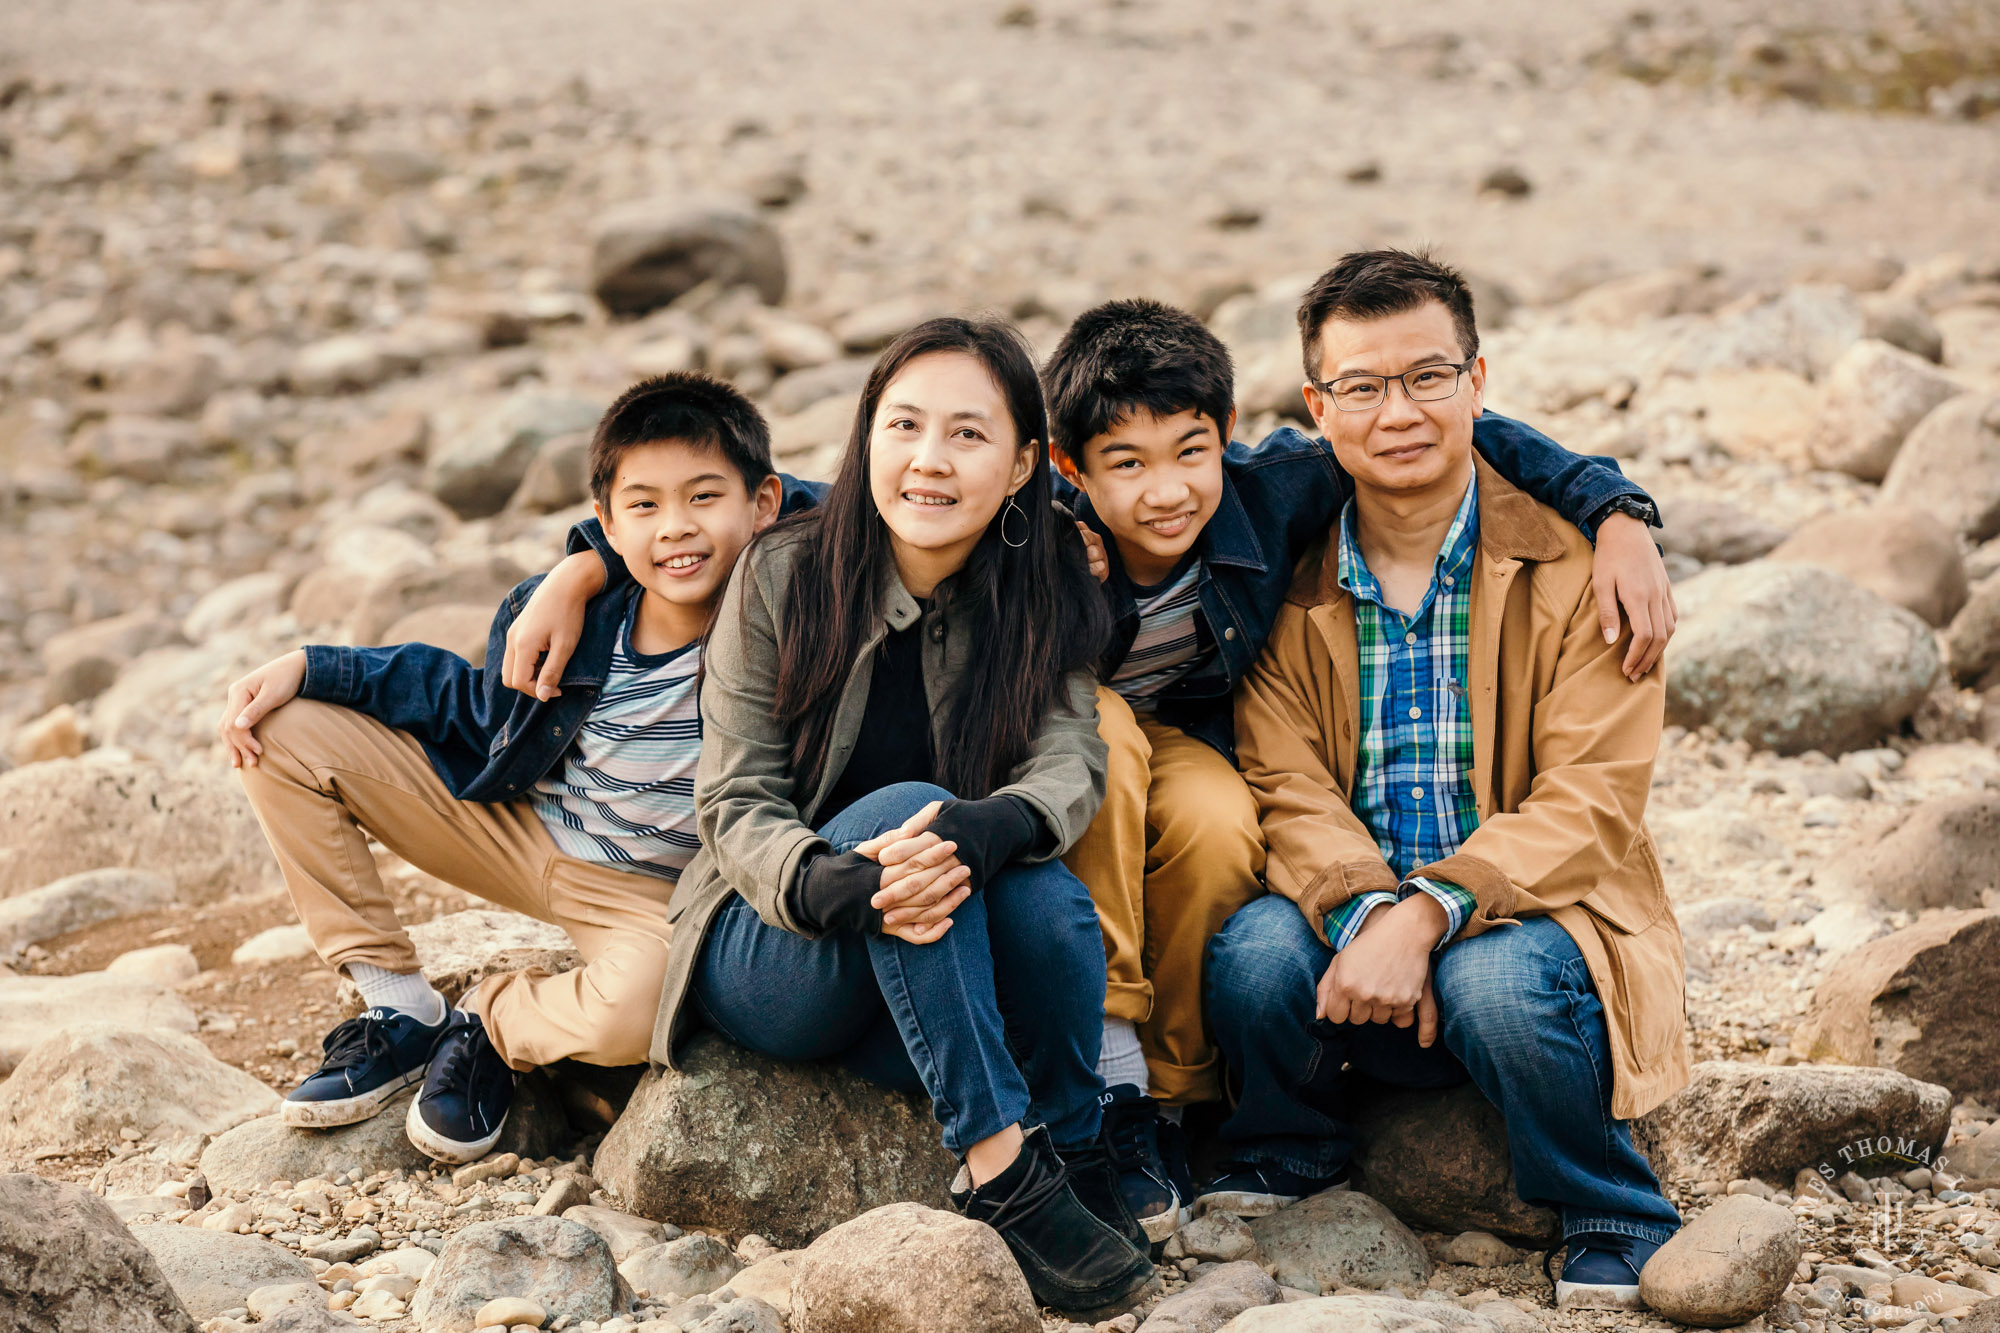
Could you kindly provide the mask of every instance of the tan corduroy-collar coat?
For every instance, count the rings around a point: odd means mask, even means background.
[[[1459,884],[1478,898],[1462,939],[1542,913],[1555,919],[1577,942],[1606,1013],[1615,1078],[1612,1114],[1636,1118],[1688,1082],[1683,947],[1644,814],[1663,718],[1663,670],[1631,683],[1619,670],[1630,636],[1605,644],[1592,588],[1592,546],[1575,528],[1477,461],[1480,532],[1470,608],[1467,694],[1474,732],[1473,784],[1480,822],[1456,854],[1415,872]],[[1337,582],[1337,547],[1327,545],[1305,557],[1260,660],[1236,695],[1238,760],[1256,796],[1269,849],[1267,886],[1295,901],[1322,937],[1326,914],[1359,893],[1398,887],[1372,836],[1351,810],[1361,719],[1354,603]]]

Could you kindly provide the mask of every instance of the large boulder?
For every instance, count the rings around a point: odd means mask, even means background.
[[[234,1308],[244,1307],[249,1293],[267,1286],[316,1282],[313,1270],[296,1254],[260,1237],[165,1223],[134,1225],[132,1235],[150,1252],[167,1280],[195,1320],[206,1321]]]
[[[594,401],[527,388],[515,393],[457,434],[437,444],[429,458],[424,476],[427,490],[463,518],[482,518],[498,513],[505,507],[539,450],[551,438],[594,427],[603,405]]]
[[[504,909],[481,908],[456,912],[405,928],[426,979],[452,1003],[488,975],[537,968],[550,973],[566,972],[580,966],[583,960],[562,928]],[[344,976],[336,993],[336,1003],[347,1016],[358,1015],[364,1007],[358,989]]]
[[[1879,505],[1870,508],[1829,513],[1809,521],[1768,554],[1771,561],[1805,564],[1833,570],[1892,604],[1903,607],[1933,626],[1945,626],[1965,603],[1968,593],[1967,575],[1956,541],[1931,514],[1901,506]]]
[[[1264,1258],[1280,1284],[1309,1292],[1330,1293],[1341,1287],[1422,1289],[1431,1273],[1431,1263],[1422,1242],[1386,1206],[1363,1193],[1338,1189],[1325,1191],[1251,1222],[1251,1231]]]
[[[1343,1295],[1265,1306],[1245,1311],[1223,1327],[1222,1333],[1499,1333],[1500,1325],[1484,1317],[1444,1301],[1424,1301],[1374,1295]]]
[[[1872,828],[1845,848],[1819,877],[1821,883],[1887,909],[1916,912],[1933,907],[1977,908],[1982,906],[1982,892],[2000,884],[2000,792],[1981,790],[1933,798],[1904,811],[1896,823],[1887,829]]]
[[[783,299],[787,284],[785,253],[777,231],[746,202],[725,198],[685,198],[637,202],[609,210],[597,224],[591,259],[591,287],[598,300],[615,315],[639,315],[668,304],[703,282],[714,281],[720,286],[744,284],[754,287],[765,304],[776,305]]]
[[[95,697],[111,686],[125,666],[143,653],[179,638],[179,630],[173,620],[147,608],[57,633],[42,646],[42,658],[46,674],[44,693],[47,706],[80,702]]]
[[[1666,1242],[1647,1263],[1640,1277],[1640,1297],[1653,1311],[1679,1323],[1702,1327],[1733,1327],[1755,1318],[1775,1304],[1792,1278],[1803,1248],[1788,1209],[1753,1195],[1741,1194],[1722,1198]]]
[[[958,1333],[1039,1333],[1041,1323],[1035,1301],[1016,1261],[1000,1235],[986,1224],[906,1201],[877,1208],[827,1231],[800,1255],[794,1279],[790,1326],[792,1333],[930,1333],[948,1329]]]
[[[172,877],[181,903],[190,907],[273,888],[279,883],[275,861],[237,780],[224,768],[170,771],[156,764],[93,754],[76,759],[59,759],[0,774],[0,898],[10,897],[78,872],[113,867],[140,867]]]
[[[60,976],[0,976],[0,1074],[7,1074],[26,1061],[29,1054],[70,1024],[93,1021],[131,1029],[155,1029],[169,1033],[195,1032],[199,1022],[193,1010],[169,988],[128,976],[99,972]]]
[[[783,1246],[800,1246],[840,1222],[887,1203],[912,1200],[944,1204],[956,1163],[941,1145],[938,1129],[923,1099],[882,1089],[832,1064],[783,1064],[744,1050],[711,1033],[694,1035],[682,1052],[681,1069],[649,1071],[598,1150],[592,1173],[604,1188],[638,1214],[733,1234],[756,1232]]]
[[[1863,336],[1866,322],[1856,297],[1841,287],[1800,285],[1761,304],[1689,326],[1663,358],[1662,371],[1691,377],[1707,373],[1775,369],[1813,380],[1825,377],[1849,348]]]
[[[261,1082],[214,1057],[198,1040],[178,1032],[134,1030],[100,1022],[59,1030],[35,1047],[0,1087],[0,1155],[22,1156],[39,1147],[110,1150],[122,1144],[121,1131],[135,1130],[143,1141],[164,1142],[183,1137],[218,1134],[275,1108],[278,1096]]]
[[[152,1255],[97,1196],[78,1185],[47,1180],[31,1174],[0,1175],[0,1327],[24,1330],[87,1330],[91,1333],[194,1333],[195,1323]]]
[[[1813,463],[1871,482],[1881,482],[1910,431],[1941,403],[1965,391],[1964,386],[1927,360],[1870,337],[1854,344],[1836,363],[1824,385],[1819,412],[1808,440]]]
[[[1891,1133],[1912,1146],[1911,1157],[1942,1146],[1948,1128],[1952,1098],[1949,1089],[1887,1069],[1822,1066],[1766,1066],[1723,1061],[1697,1062],[1690,1084],[1633,1123],[1633,1139],[1664,1181],[1756,1178],[1787,1187],[1801,1170],[1844,1161],[1840,1153],[1860,1141]]]
[[[1411,1227],[1450,1232],[1484,1230],[1527,1244],[1551,1244],[1560,1236],[1560,1219],[1549,1209],[1525,1204],[1517,1194],[1503,1117],[1472,1084],[1439,1090],[1411,1090],[1370,1087],[1366,1095],[1356,1097],[1349,1111],[1358,1143],[1351,1167],[1355,1189],[1380,1201]]]
[[[1874,745],[1908,721],[1943,674],[1934,633],[1915,614],[1888,603],[1839,574],[1814,566],[1761,561],[1703,572],[1677,589],[1684,617],[1676,636],[1667,683],[1667,719],[1687,727],[1713,725],[1722,735],[1785,755],[1816,749],[1833,755]]]
[[[721,1288],[743,1268],[726,1241],[704,1233],[695,1233],[641,1249],[619,1262],[618,1270],[638,1295],[659,1298],[671,1296],[689,1297],[703,1295]]]
[[[424,1333],[473,1333],[476,1315],[487,1302],[504,1297],[525,1297],[539,1304],[549,1322],[605,1321],[631,1307],[630,1293],[619,1276],[606,1243],[591,1228],[552,1217],[527,1216],[473,1224],[452,1236],[422,1281],[409,1312]]]
[[[1804,1058],[1886,1067],[1949,1088],[1956,1097],[2000,1098],[2000,911],[1947,911],[1863,945],[1843,956],[1815,992],[1791,1045]]]
[[[128,750],[141,757],[174,760],[211,744],[220,703],[231,683],[272,658],[272,642],[254,635],[221,634],[198,646],[166,646],[152,650],[133,663],[97,701],[92,712],[92,733],[100,745]],[[226,778],[232,776],[217,763],[214,774]]]
[[[1141,1333],[1214,1333],[1246,1310],[1276,1303],[1281,1299],[1281,1287],[1255,1262],[1240,1260],[1216,1265],[1201,1274],[1185,1288],[1160,1301],[1140,1326]]]
[[[1934,409],[1910,432],[1883,482],[1882,501],[1908,505],[1936,515],[1949,531],[1976,543],[2000,533],[2000,396],[1968,393],[1949,398]]]
[[[1663,529],[1656,535],[1661,548],[1669,554],[1678,554],[1703,563],[1739,564],[1762,557],[1785,540],[1787,532],[1764,518],[1724,502],[1689,498],[1672,500],[1663,505]]]
[[[500,602],[528,575],[516,562],[499,553],[437,565],[393,570],[369,582],[345,623],[350,642],[368,646],[405,641],[391,634],[396,627],[425,612],[445,605],[466,604],[484,609],[478,624],[478,639],[483,648],[487,629]]]
[[[108,920],[171,906],[175,890],[173,880],[156,872],[133,869],[108,869],[80,872],[10,898],[0,898],[0,957],[32,944]]]

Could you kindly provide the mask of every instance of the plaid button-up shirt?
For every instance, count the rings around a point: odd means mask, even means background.
[[[1472,786],[1473,737],[1466,695],[1471,577],[1478,545],[1477,480],[1471,482],[1437,556],[1431,582],[1415,614],[1407,617],[1384,602],[1381,587],[1364,560],[1356,535],[1355,504],[1351,499],[1341,514],[1337,582],[1354,598],[1362,724],[1351,808],[1375,838],[1386,862],[1403,880],[1396,894],[1379,891],[1359,895],[1327,916],[1327,936],[1337,951],[1353,941],[1368,913],[1421,890],[1444,906],[1449,920],[1437,947],[1453,939],[1477,905],[1473,893],[1455,884],[1409,875],[1414,867],[1433,863],[1455,852],[1479,822]]]

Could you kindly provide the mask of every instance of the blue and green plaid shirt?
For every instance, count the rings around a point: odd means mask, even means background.
[[[1478,543],[1476,479],[1470,484],[1436,559],[1432,581],[1413,617],[1385,605],[1380,585],[1367,566],[1356,538],[1354,501],[1345,506],[1339,528],[1338,582],[1355,600],[1361,727],[1352,809],[1375,838],[1386,862],[1403,881],[1395,895],[1381,890],[1360,895],[1327,915],[1327,937],[1337,951],[1352,942],[1370,911],[1422,890],[1444,906],[1449,920],[1437,947],[1451,941],[1477,906],[1474,895],[1459,885],[1410,875],[1410,871],[1453,854],[1479,823],[1472,785],[1473,737],[1466,695],[1471,579]]]

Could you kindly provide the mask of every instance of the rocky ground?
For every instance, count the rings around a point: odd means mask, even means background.
[[[785,467],[823,475],[875,348],[934,310],[1000,309],[1046,350],[1073,314],[1107,295],[1147,293],[1197,308],[1237,352],[1245,438],[1299,412],[1290,308],[1306,276],[1354,244],[1435,242],[1476,276],[1495,406],[1622,464],[1661,499],[1684,624],[1668,660],[1670,722],[1648,815],[1686,939],[1694,1085],[1640,1127],[1683,1212],[1709,1219],[1648,1296],[1682,1321],[1801,1328],[1995,1327],[2000,1253],[2000,663],[2000,32],[1989,6],[1686,3],[1671,11],[1442,4],[1394,24],[1353,3],[804,6],[761,0],[689,15],[608,0],[586,21],[545,2],[422,13],[364,0],[333,12],[215,0],[113,5],[18,3],[0,21],[0,1076],[0,1161],[107,1200],[109,1209],[9,1176],[4,1213],[139,1239],[170,1295],[214,1333],[339,1317],[393,1329],[472,1328],[487,1295],[536,1296],[509,1318],[567,1328],[1042,1327],[1015,1272],[945,1218],[877,1206],[941,1199],[940,1160],[920,1111],[847,1082],[714,1054],[684,1080],[557,1071],[530,1084],[505,1153],[454,1175],[413,1157],[394,1127],[302,1140],[270,1118],[350,1001],[305,946],[210,730],[226,682],[298,642],[434,641],[476,655],[496,599],[552,559],[582,504],[582,431],[634,375],[699,365],[733,377],[766,406]],[[1516,1200],[1490,1114],[1461,1096],[1373,1110],[1358,1212],[1204,1225],[1162,1257],[1161,1294],[1112,1328],[1669,1327],[1656,1317],[1556,1315],[1538,1260],[1548,1221]],[[447,989],[498,963],[563,963],[563,943],[383,854],[385,875]],[[982,1306],[850,1312],[909,1285],[870,1266],[918,1252]],[[820,1145],[790,1165],[769,1157],[777,1140]],[[106,1327],[76,1303],[62,1328]]]

